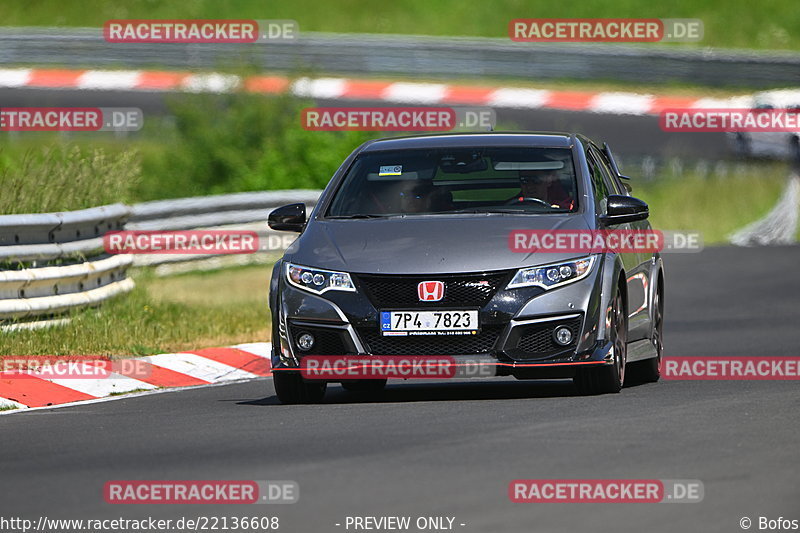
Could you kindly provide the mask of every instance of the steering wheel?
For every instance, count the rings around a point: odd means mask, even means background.
[[[537,203],[543,205],[547,207],[552,207],[551,204],[544,200],[538,198],[530,197],[517,197],[510,200],[506,202],[506,205],[513,205],[521,203]]]

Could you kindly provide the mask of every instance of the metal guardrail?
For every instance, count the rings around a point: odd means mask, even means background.
[[[205,229],[254,231],[259,235],[260,253],[276,253],[285,249],[294,239],[296,235],[270,230],[265,223],[272,208],[292,203],[306,203],[308,213],[315,206],[321,190],[287,190],[283,191],[269,191],[157,201],[133,205],[131,221],[126,225],[125,230],[158,231],[171,231],[201,228]],[[193,268],[202,268],[203,264],[220,266],[227,264],[243,264],[260,261],[259,257],[248,256],[229,258],[225,261],[211,260],[208,254],[148,254],[135,256],[134,266],[146,266],[193,262]],[[175,270],[166,268],[157,272],[167,272]]]
[[[0,216],[0,264],[6,266],[0,268],[0,321],[36,319],[59,314],[72,309],[98,305],[110,297],[130,291],[134,286],[134,281],[126,276],[130,266],[153,265],[177,261],[185,263],[209,259],[209,255],[109,255],[104,252],[102,238],[106,232],[125,229],[164,231],[205,228],[226,229],[256,229],[263,242],[270,244],[262,248],[264,252],[283,250],[294,238],[268,229],[265,222],[271,209],[288,203],[301,202],[313,207],[321,191],[307,190],[293,190],[246,193],[148,202],[129,206],[117,204],[70,212]],[[6,330],[19,328],[20,324],[1,326]]]
[[[94,68],[111,66],[189,68],[217,68],[222,64],[250,64],[266,70],[297,72],[315,71],[340,74],[396,75],[407,77],[445,78],[462,77],[478,78],[495,77],[527,79],[610,79],[634,82],[662,83],[679,81],[712,86],[733,86],[765,88],[800,84],[800,54],[789,52],[767,52],[691,49],[677,46],[561,43],[520,43],[501,38],[470,38],[366,34],[340,34],[301,32],[299,39],[245,45],[156,43],[118,44],[104,42],[100,28],[5,28],[0,28],[0,64],[47,64]]]
[[[103,257],[102,235],[109,231],[122,229],[130,214],[130,207],[120,204],[105,206],[70,212],[0,216],[0,262],[7,267],[0,271],[0,320],[19,319],[57,314],[72,308],[95,305],[110,297],[133,289],[133,282],[125,277],[126,271],[133,259],[123,256]]]
[[[134,286],[133,280],[125,277],[125,272],[132,262],[132,258],[125,256],[117,256],[63,267],[48,267],[18,271],[0,272],[0,297],[10,294],[11,298],[0,299],[0,319],[14,319],[61,313],[73,308],[96,305],[111,297],[131,290]]]
[[[35,264],[42,261],[49,262],[53,260],[95,255],[102,251],[102,235],[107,232],[122,229],[130,214],[130,207],[120,204],[105,206],[69,212],[39,214],[5,215],[0,216],[0,261],[31,262]]]
[[[137,204],[131,207],[131,218],[125,229],[132,230],[177,230],[260,221],[266,221],[265,209],[298,202],[314,205],[321,192],[316,190],[287,190],[285,191],[268,191],[155,201]]]

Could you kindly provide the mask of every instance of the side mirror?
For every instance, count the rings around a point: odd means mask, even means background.
[[[304,203],[296,203],[280,207],[274,210],[269,214],[268,221],[268,225],[271,229],[279,231],[285,231],[302,232],[306,222],[306,208]]]
[[[619,224],[644,220],[649,217],[649,207],[645,202],[635,197],[619,195],[609,195],[607,202],[607,213],[600,217],[601,221],[607,225]]]

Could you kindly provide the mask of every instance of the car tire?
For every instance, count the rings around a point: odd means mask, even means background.
[[[377,392],[383,390],[387,383],[387,379],[371,379],[367,380],[359,380],[342,382],[341,384],[344,389],[350,392]]]
[[[594,395],[610,393],[619,393],[624,384],[627,355],[627,318],[622,301],[622,292],[618,291],[611,309],[611,325],[609,332],[614,356],[613,364],[592,368],[579,368],[576,372],[573,381],[579,393],[583,395]]]
[[[652,341],[655,349],[657,353],[657,357],[648,359],[636,364],[636,381],[643,383],[650,383],[659,381],[661,375],[663,348],[663,301],[660,292],[656,292],[654,304],[654,325]]]
[[[273,372],[273,383],[276,394],[279,400],[283,404],[312,404],[321,403],[324,397],[327,387],[327,382],[306,382],[298,372],[292,371],[277,370]]]

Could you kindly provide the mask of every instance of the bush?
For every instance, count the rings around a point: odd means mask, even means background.
[[[325,186],[346,155],[373,135],[365,132],[312,132],[301,128],[300,115],[305,103],[290,96],[269,97],[241,93],[225,95],[183,95],[171,101],[169,106],[174,117],[171,127],[156,134],[162,137],[162,142],[143,151],[143,180],[137,192],[141,199],[151,199],[273,189],[320,188]]]

